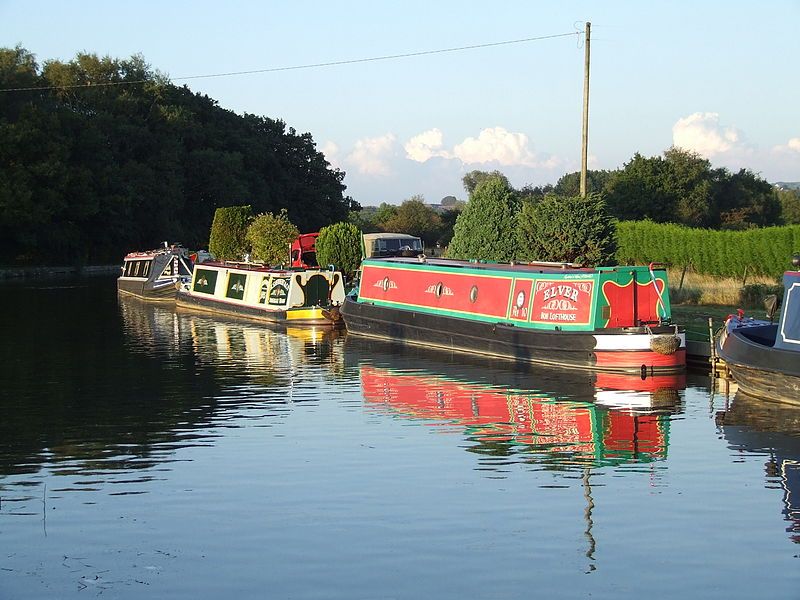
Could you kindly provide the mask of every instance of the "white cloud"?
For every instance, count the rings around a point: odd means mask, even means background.
[[[479,164],[496,162],[504,166],[522,165],[532,167],[539,166],[539,162],[528,146],[528,138],[525,134],[509,132],[503,127],[484,128],[479,134],[477,138],[469,137],[453,148],[452,154],[466,164]]]
[[[481,130],[477,137],[468,137],[448,151],[444,148],[442,131],[437,128],[430,129],[411,138],[404,146],[407,158],[413,161],[423,163],[434,157],[457,159],[465,165],[496,163],[503,166],[541,167],[547,169],[551,169],[562,163],[557,157],[539,158],[530,147],[527,134],[511,132],[499,126]]]
[[[709,158],[719,154],[727,153],[736,150],[744,150],[745,148],[739,131],[732,127],[721,127],[719,120],[719,114],[709,112],[705,113],[697,112],[678,120],[673,127],[673,144],[677,147],[696,152],[701,155]]]
[[[370,138],[364,138],[356,141],[353,151],[346,158],[346,163],[355,167],[359,173],[376,176],[388,176],[393,172],[388,161],[393,156],[396,139],[395,134],[389,133],[382,136]]]
[[[785,145],[780,145],[773,148],[773,151],[781,153],[800,153],[800,137],[791,138]]]
[[[404,146],[407,158],[413,161],[422,163],[434,157],[439,157],[450,158],[450,154],[441,149],[443,145],[443,133],[439,128],[434,128],[417,135],[411,138]]]
[[[319,149],[319,150],[325,157],[332,167],[339,168],[340,162],[338,145],[334,142],[329,140],[324,143]]]

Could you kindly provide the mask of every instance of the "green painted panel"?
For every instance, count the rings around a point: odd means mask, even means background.
[[[234,299],[242,300],[244,296],[246,284],[247,274],[231,273],[229,276],[226,291],[226,297]]]
[[[193,291],[208,294],[213,294],[215,290],[218,272],[214,270],[204,269],[197,269],[194,282]]]

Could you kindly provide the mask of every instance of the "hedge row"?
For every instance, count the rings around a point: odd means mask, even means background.
[[[617,259],[620,264],[659,262],[675,267],[690,265],[698,273],[720,276],[742,276],[746,269],[749,274],[780,277],[784,271],[791,268],[791,255],[800,251],[800,225],[773,227],[740,231],[726,231],[690,228],[672,224],[660,224],[647,221],[623,221],[617,225],[618,241]]]

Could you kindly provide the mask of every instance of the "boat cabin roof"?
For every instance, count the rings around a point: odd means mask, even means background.
[[[124,258],[126,260],[134,260],[151,259],[155,256],[165,254],[188,255],[188,251],[181,246],[173,245],[172,246],[159,248],[151,250],[129,252]]]
[[[275,266],[271,266],[260,263],[231,261],[207,261],[200,264],[197,268],[204,269],[210,267],[215,268],[235,269],[256,272],[266,272],[278,274],[285,274],[287,275],[301,271],[329,270],[328,269],[300,267],[296,268],[283,268]]]
[[[413,264],[424,264],[428,265],[455,268],[466,268],[491,271],[497,271],[549,273],[560,273],[569,272],[587,274],[596,272],[598,269],[590,267],[584,267],[580,264],[572,263],[539,262],[523,263],[498,263],[482,261],[472,261],[440,258],[404,257],[366,259],[374,263]]]

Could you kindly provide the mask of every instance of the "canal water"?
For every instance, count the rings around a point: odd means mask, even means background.
[[[117,298],[113,278],[3,284],[0,372],[0,598],[367,598],[799,598],[800,590],[800,411],[713,392],[705,375],[660,379],[602,377],[403,348],[319,331],[281,330]]]

